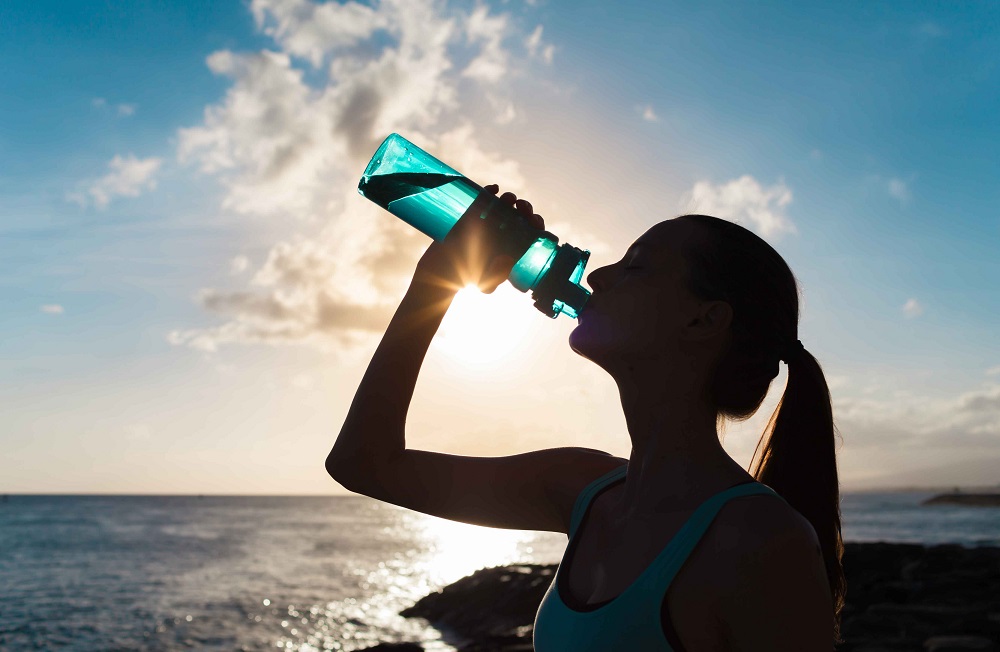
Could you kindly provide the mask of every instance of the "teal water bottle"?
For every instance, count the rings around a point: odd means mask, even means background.
[[[432,238],[441,242],[482,190],[480,186],[394,132],[381,144],[364,171],[358,189],[362,195]],[[534,226],[512,207],[498,200],[482,217],[492,223],[502,252],[517,260],[507,280],[521,292],[531,291],[535,307],[550,318],[555,318],[561,313],[575,319],[591,295],[580,283],[591,252],[564,243],[560,246],[558,236]]]

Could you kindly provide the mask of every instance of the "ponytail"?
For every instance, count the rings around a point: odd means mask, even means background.
[[[732,341],[715,369],[711,382],[710,395],[721,427],[728,421],[745,421],[756,413],[767,394],[781,359],[788,361],[787,386],[758,443],[754,456],[757,463],[751,475],[771,488],[811,523],[819,540],[834,607],[833,620],[834,643],[841,644],[840,622],[847,592],[842,563],[844,547],[841,532],[840,498],[831,397],[825,376],[817,360],[798,342],[799,292],[797,281],[785,261],[770,245],[750,231],[734,223],[706,215],[686,215],[681,217],[706,227],[698,245],[684,252],[686,282],[690,291],[701,300],[724,300],[733,308]]]

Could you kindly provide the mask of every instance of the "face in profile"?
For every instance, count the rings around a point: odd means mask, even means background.
[[[596,269],[586,277],[593,293],[580,315],[578,325],[569,335],[569,344],[574,351],[612,373],[640,364],[655,362],[667,373],[681,346],[680,334],[682,327],[695,317],[701,302],[686,289],[684,278],[685,265],[682,253],[687,247],[696,246],[700,227],[693,221],[676,218],[659,223],[648,230],[628,248],[623,258],[616,263]]]

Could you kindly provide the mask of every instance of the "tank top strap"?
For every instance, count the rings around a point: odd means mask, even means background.
[[[586,486],[579,494],[574,504],[571,520],[570,530],[568,536],[571,539],[579,526],[587,507],[593,499],[595,495],[609,484],[621,478],[627,472],[627,465],[623,465],[599,477]]]
[[[784,500],[779,494],[765,484],[755,481],[733,486],[714,495],[699,506],[661,553],[640,577],[641,581],[655,583],[656,590],[662,593],[668,587],[709,527],[723,506],[731,499],[754,495],[771,495]]]

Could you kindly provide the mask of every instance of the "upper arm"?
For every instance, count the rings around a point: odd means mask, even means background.
[[[376,499],[437,517],[487,527],[567,533],[572,509],[577,495],[591,481],[628,461],[594,449],[563,447],[499,457],[472,457],[417,450],[406,450],[365,470],[357,469],[330,474],[347,489]]]
[[[796,512],[791,516],[786,512],[776,511],[772,502],[770,516],[759,520],[757,532],[742,550],[730,576],[732,584],[722,597],[722,622],[730,649],[739,652],[830,652],[833,648],[833,604],[820,547],[812,526]]]

